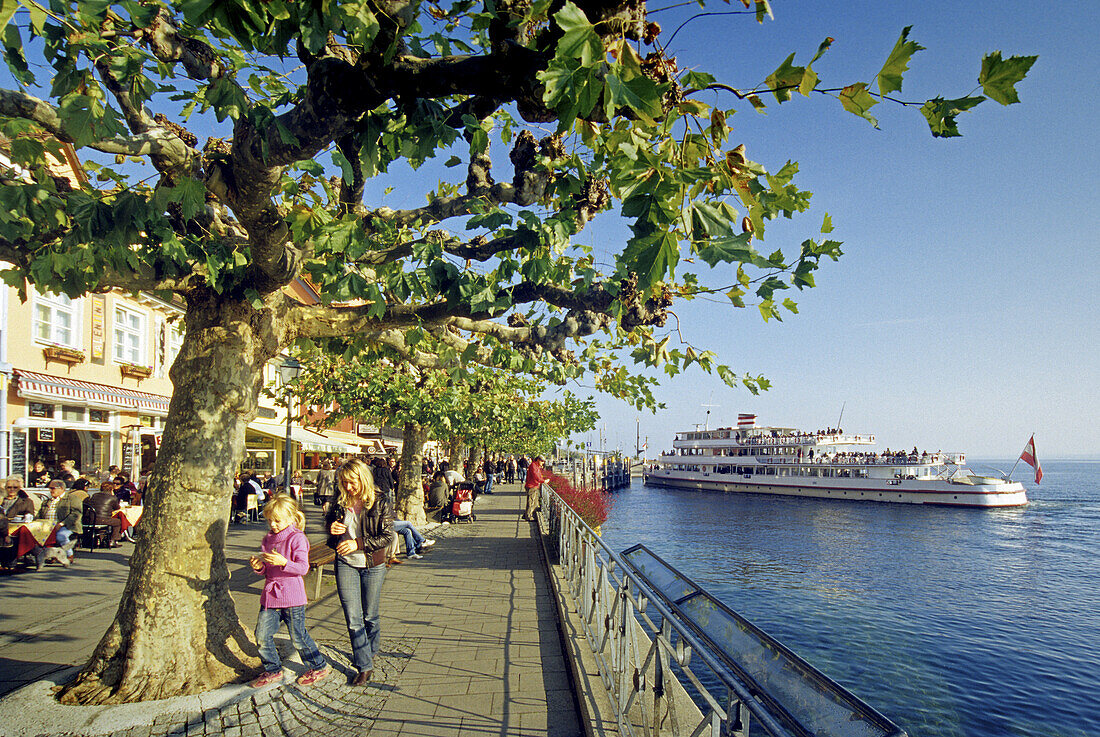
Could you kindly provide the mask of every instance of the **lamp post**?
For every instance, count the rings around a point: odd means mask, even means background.
[[[287,418],[286,435],[284,454],[284,472],[283,483],[285,493],[290,493],[292,443],[291,437],[292,427],[291,398],[290,383],[294,381],[300,373],[302,368],[301,364],[291,357],[287,357],[284,363],[280,365],[278,371],[283,385],[286,389]]]

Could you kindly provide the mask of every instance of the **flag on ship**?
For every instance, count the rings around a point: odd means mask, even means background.
[[[1035,470],[1035,483],[1040,484],[1043,474],[1041,466],[1037,459],[1034,442],[1034,436],[1031,436],[1020,456],[1020,460],[1032,466]]]
[[[756,415],[752,414],[740,413],[738,416],[738,428],[749,427],[755,427]]]

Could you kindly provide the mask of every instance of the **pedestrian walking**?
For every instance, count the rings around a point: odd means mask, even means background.
[[[381,591],[386,571],[386,550],[395,539],[393,509],[387,497],[376,490],[370,466],[358,459],[351,459],[339,468],[336,475],[338,495],[326,516],[326,524],[330,534],[327,544],[337,552],[335,565],[337,589],[347,625],[352,651],[352,661],[358,671],[351,684],[364,687],[373,677],[373,661],[381,643],[380,624]]]
[[[307,602],[303,576],[309,569],[309,543],[304,533],[305,517],[295,499],[287,494],[275,494],[262,510],[270,530],[261,543],[261,554],[251,556],[249,561],[252,569],[265,577],[255,635],[265,673],[252,681],[251,686],[257,689],[283,679],[282,664],[273,638],[282,623],[286,622],[294,648],[299,652],[308,670],[295,680],[299,686],[308,687],[327,677],[331,670],[315,642],[305,629],[305,606]]]
[[[548,477],[542,465],[544,460],[542,456],[537,456],[527,468],[524,484],[526,492],[526,507],[522,518],[529,521],[534,519],[540,503],[539,494],[541,485]]]

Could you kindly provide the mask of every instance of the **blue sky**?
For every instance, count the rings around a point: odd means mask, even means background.
[[[1022,103],[1005,108],[990,100],[960,118],[961,139],[932,139],[919,112],[885,104],[875,107],[881,130],[841,110],[835,100],[797,98],[760,116],[746,108],[732,118],[735,142],[745,142],[749,157],[775,172],[788,158],[800,161],[799,185],[815,193],[810,214],[769,228],[760,251],[793,245],[814,234],[824,212],[830,213],[846,255],[818,272],[816,288],[795,296],[801,313],[765,325],[754,310],[738,311],[702,301],[676,308],[685,339],[710,348],[735,369],[768,375],[774,387],[756,398],[697,370],[666,381],[657,394],[669,409],[639,418],[651,451],[670,447],[673,433],[703,422],[711,404],[710,426],[734,424],[737,412],[756,412],[761,423],[816,428],[835,425],[844,405],[844,429],[876,433],[882,445],[966,451],[973,457],[1015,457],[1033,431],[1040,457],[1100,456],[1100,315],[1095,287],[1099,273],[1097,101],[1087,64],[1100,31],[1100,3],[950,2],[773,2],[776,20],[760,26],[739,15],[693,22],[678,34],[671,50],[681,65],[697,67],[741,88],[761,82],[791,51],[804,64],[827,35],[836,43],[814,69],[830,84],[872,79],[905,25],[926,50],[915,55],[900,96],[909,101],[974,93],[983,52],[1040,57],[1018,89]],[[633,447],[637,412],[606,397],[599,401],[608,447]],[[694,7],[655,15],[667,32]]]

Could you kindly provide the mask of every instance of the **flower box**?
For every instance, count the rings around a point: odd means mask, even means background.
[[[124,378],[128,376],[139,379],[144,379],[150,377],[153,371],[152,367],[126,363],[119,365],[120,372]]]
[[[78,364],[84,362],[86,358],[85,353],[79,350],[62,346],[47,346],[43,348],[43,354],[47,363],[54,361],[66,363],[72,365]]]

